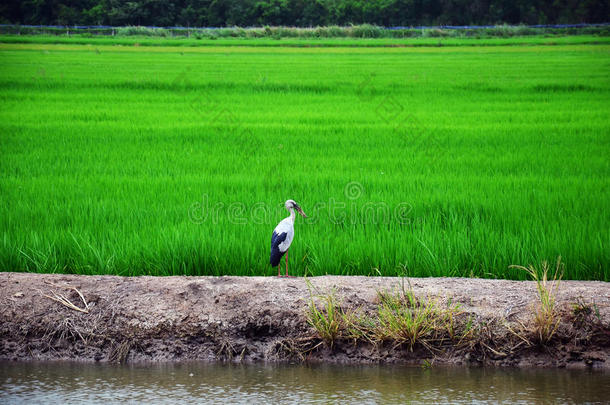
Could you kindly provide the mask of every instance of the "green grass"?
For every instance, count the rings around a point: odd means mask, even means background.
[[[300,275],[341,274],[527,278],[527,274],[508,265],[538,263],[561,256],[565,265],[564,279],[610,279],[610,117],[609,45],[398,47],[322,47],[318,48],[231,46],[194,47],[51,44],[0,44],[0,269],[6,271],[72,272],[85,274],[156,275],[272,275],[278,272],[267,265],[271,230],[286,214],[281,204],[290,197],[298,201],[311,219],[297,218],[295,240],[289,254],[291,273]]]
[[[237,38],[199,39],[182,37],[164,38],[145,36],[95,36],[73,35],[69,36],[39,35],[2,35],[0,39],[0,43],[47,44],[66,44],[115,45],[132,46],[136,44],[140,46],[177,47],[198,47],[202,46],[225,47],[233,46],[264,47],[409,47],[450,46],[448,47],[476,46],[553,45],[602,44],[610,44],[610,36],[581,35],[575,36],[526,36],[503,38],[491,38],[477,39],[460,37],[374,38],[366,39],[344,38]]]

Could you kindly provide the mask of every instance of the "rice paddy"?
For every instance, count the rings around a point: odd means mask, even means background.
[[[275,46],[266,38],[263,47],[254,41],[210,46],[174,46],[170,41],[151,46],[94,41],[87,43],[0,43],[0,270],[131,275],[274,275],[268,263],[271,230],[287,214],[282,203],[291,197],[301,205],[310,218],[297,218],[295,240],[288,254],[292,275],[351,274],[401,276],[456,276],[525,279],[528,274],[508,266],[536,264],[562,256],[565,279],[610,279],[610,44],[569,43],[490,46],[470,46],[496,40],[459,39],[471,43],[442,46],[387,47],[351,39],[348,48],[335,41],[321,47]]]

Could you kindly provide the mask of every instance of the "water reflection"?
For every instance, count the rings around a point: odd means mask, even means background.
[[[610,399],[610,374],[602,372],[558,370],[520,370],[441,368],[424,369],[392,366],[370,366],[364,367],[283,365],[279,366],[247,365],[216,365],[197,363],[152,365],[146,366],[117,366],[93,364],[63,363],[8,363],[0,363],[0,403],[103,403],[107,402],[160,403],[257,403],[261,402],[304,403],[312,402],[355,403],[569,403],[579,402],[602,403]]]

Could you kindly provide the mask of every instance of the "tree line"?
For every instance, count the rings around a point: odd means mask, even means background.
[[[55,25],[101,25],[124,26],[134,25],[153,26],[214,27],[239,26],[295,26],[299,27],[358,24],[368,23],[383,26],[449,25],[534,24],[596,23],[609,21],[610,0],[398,0],[135,0],[131,1],[115,0],[5,0],[0,6],[0,22],[8,24]]]

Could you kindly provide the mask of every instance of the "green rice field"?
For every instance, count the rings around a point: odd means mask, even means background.
[[[434,43],[405,46],[353,40],[343,46],[336,40],[317,46],[274,46],[272,40],[198,46],[176,46],[170,41],[148,44],[138,40],[118,44],[109,39],[54,44],[44,40],[16,41],[0,36],[0,270],[125,275],[273,275],[278,271],[269,266],[269,247],[272,228],[287,215],[282,203],[291,197],[301,205],[310,218],[295,220],[296,237],[289,252],[290,273],[300,275],[456,276],[525,279],[528,274],[508,266],[535,264],[561,256],[565,267],[564,278],[610,280],[610,44],[555,40],[545,44],[467,39],[444,47]]]

